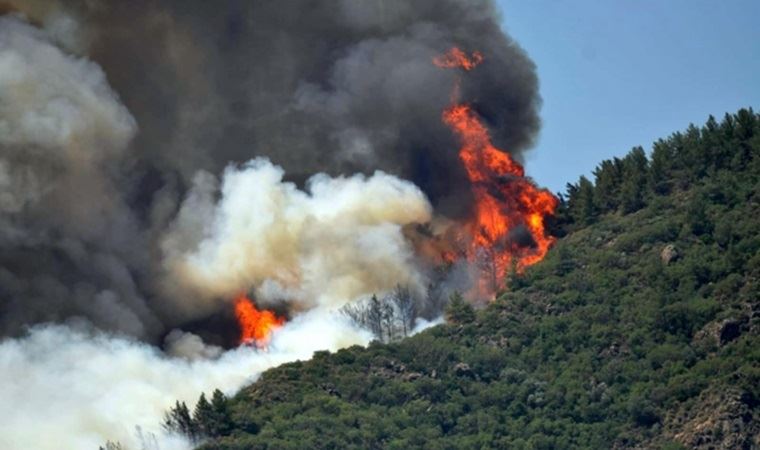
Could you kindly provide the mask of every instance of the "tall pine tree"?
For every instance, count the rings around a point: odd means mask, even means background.
[[[201,435],[206,436],[213,436],[214,412],[212,405],[206,398],[204,393],[202,393],[195,407],[193,414],[193,419]]]
[[[568,208],[573,221],[579,225],[584,226],[591,224],[595,221],[597,214],[596,206],[594,200],[594,188],[593,183],[584,176],[581,176],[577,184],[573,189],[574,193],[569,200],[568,204]]]
[[[635,147],[623,160],[623,181],[621,186],[620,199],[621,206],[624,213],[630,213],[636,211],[644,206],[647,182],[648,170],[648,163],[645,152],[642,147]]]
[[[594,200],[597,209],[604,212],[616,210],[619,207],[622,163],[617,157],[612,160],[605,160],[594,170],[595,182]]]

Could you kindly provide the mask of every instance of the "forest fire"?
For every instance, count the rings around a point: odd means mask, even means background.
[[[516,220],[491,231],[474,213],[472,189],[495,211],[510,197],[497,192],[501,168],[470,183],[456,154],[461,146],[439,115],[460,96],[451,83],[462,73],[461,95],[473,103],[462,119],[481,118],[498,147],[495,124],[515,160],[539,129],[538,79],[534,64],[503,30],[495,6],[489,2],[390,2],[382,0],[327,2],[253,2],[73,0],[0,0],[0,129],[0,180],[0,361],[12,361],[13,371],[0,369],[0,450],[79,448],[191,448],[211,430],[183,413],[181,430],[164,427],[164,410],[219,389],[232,394],[269,368],[321,352],[397,339],[438,323],[453,293],[469,291],[479,276],[477,254],[501,249],[515,235],[524,247],[532,245],[525,227],[543,218]],[[466,47],[444,54],[453,42],[477,42],[482,55]]]
[[[507,153],[497,148],[492,144],[489,132],[470,105],[458,102],[458,82],[451,104],[443,113],[442,119],[458,137],[461,144],[459,157],[465,168],[475,202],[472,219],[462,227],[469,236],[469,243],[464,251],[468,260],[477,264],[482,271],[477,287],[477,296],[492,296],[503,284],[507,270],[513,266],[519,271],[543,259],[555,238],[546,235],[545,216],[553,214],[559,202],[549,191],[538,188],[530,179],[525,178],[524,168]],[[483,56],[476,51],[470,55],[455,47],[445,54],[434,59],[434,64],[443,68],[459,68],[469,72],[483,61]]]
[[[243,345],[248,343],[262,349],[266,348],[271,337],[271,333],[282,326],[285,322],[285,318],[276,316],[274,312],[267,310],[258,310],[251,300],[244,295],[240,295],[236,300],[235,305],[235,314],[241,331],[239,344]]]

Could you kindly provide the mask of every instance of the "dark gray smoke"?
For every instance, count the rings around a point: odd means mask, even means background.
[[[163,1],[108,2],[108,7],[78,9],[87,24],[93,24],[89,54],[105,69],[111,83],[142,128],[135,145],[149,169],[178,171],[187,180],[199,167],[216,173],[230,161],[244,161],[261,154],[302,179],[316,172],[342,173],[367,172],[379,168],[415,181],[434,200],[452,194],[462,176],[451,134],[442,124],[439,115],[448,102],[455,73],[434,68],[430,60],[456,44],[466,50],[478,49],[487,56],[484,65],[465,79],[463,95],[491,125],[499,146],[517,154],[528,146],[537,128],[537,83],[533,63],[502,31],[492,2],[467,0],[377,1],[236,1],[210,2],[201,0]],[[145,169],[146,178],[156,173]]]
[[[58,86],[56,77],[38,79],[35,86],[49,86],[51,94],[28,106],[18,87],[10,100],[37,114],[12,120],[0,116],[0,233],[0,333],[15,335],[27,324],[84,317],[100,327],[152,340],[187,316],[176,314],[160,285],[160,237],[173,221],[197,171],[217,174],[227,165],[266,155],[296,182],[303,183],[312,173],[349,174],[379,169],[414,182],[426,193],[438,213],[451,216],[465,213],[468,195],[453,136],[440,120],[458,74],[434,67],[430,60],[453,46],[482,52],[486,60],[462,81],[462,98],[471,102],[493,132],[495,144],[517,155],[530,146],[539,125],[537,83],[534,64],[500,28],[494,2],[482,0],[315,0],[311,1],[105,0],[16,0],[0,4],[0,9],[23,13],[32,25],[11,17],[0,22],[0,83],[5,83],[3,64],[17,63],[36,73],[68,69],[82,85]],[[71,104],[84,101],[91,114],[81,120],[108,122],[79,132],[77,118],[66,114]],[[15,139],[7,132],[31,117],[27,135]],[[86,57],[98,65],[72,58],[71,54]],[[71,92],[71,99],[58,99],[60,92]],[[15,61],[24,53],[27,65]],[[86,100],[74,96],[85,92]]]

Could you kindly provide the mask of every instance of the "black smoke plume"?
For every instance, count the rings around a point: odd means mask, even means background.
[[[537,80],[533,63],[502,30],[494,2],[477,0],[326,0],[314,1],[100,0],[14,0],[0,5],[1,12],[8,12],[0,24],[0,47],[26,55],[32,71],[74,70],[81,85],[57,86],[72,95],[64,101],[52,94],[30,106],[13,97],[11,105],[36,113],[41,122],[24,124],[19,112],[0,108],[0,224],[0,334],[16,335],[33,323],[86,320],[103,329],[120,331],[147,340],[157,339],[170,328],[207,312],[176,308],[185,299],[169,298],[164,277],[162,238],[176,219],[183,201],[198,184],[197,172],[219,174],[229,163],[239,164],[262,155],[285,169],[288,179],[302,186],[313,173],[324,172],[334,176],[383,171],[414,182],[427,195],[437,213],[450,216],[466,214],[469,192],[457,156],[457,142],[440,120],[457,74],[434,67],[430,60],[454,45],[485,54],[485,61],[462,82],[461,97],[472,104],[493,132],[494,143],[518,156],[530,146],[539,125]],[[92,108],[91,115],[105,123],[76,123],[75,108]],[[54,86],[56,79],[39,78],[39,86]],[[1,102],[14,94],[0,93]]]

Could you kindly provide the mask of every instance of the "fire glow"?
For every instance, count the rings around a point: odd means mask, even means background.
[[[442,120],[457,136],[461,145],[458,155],[464,166],[471,188],[475,203],[472,217],[463,227],[470,237],[465,253],[468,260],[479,263],[484,272],[477,285],[479,296],[491,296],[503,286],[507,271],[512,265],[519,271],[542,260],[555,238],[546,235],[545,217],[554,213],[558,204],[557,198],[548,191],[537,187],[530,179],[526,178],[523,167],[508,154],[493,145],[489,132],[470,104],[458,102],[458,81],[452,99],[452,105],[443,111]],[[476,51],[470,55],[455,47],[444,55],[435,58],[432,63],[441,68],[457,68],[470,72],[483,61],[483,56]],[[523,242],[514,235],[522,227],[530,236],[530,243]]]
[[[482,54],[479,52],[474,52],[469,56],[458,47],[454,47],[447,52],[446,54],[438,56],[434,58],[434,64],[439,67],[446,68],[460,68],[469,71],[473,69],[482,62],[483,58]]]
[[[239,343],[244,344],[254,345],[259,348],[266,348],[271,338],[271,334],[285,323],[285,319],[281,317],[277,317],[274,312],[267,310],[259,310],[250,299],[243,295],[236,298],[235,307],[235,314],[241,331]]]

